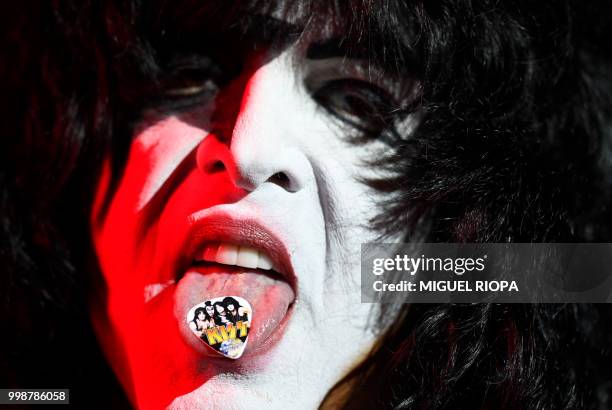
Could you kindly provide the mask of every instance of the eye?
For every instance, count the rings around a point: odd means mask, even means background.
[[[346,124],[353,127],[359,131],[370,135],[377,134],[394,125],[399,104],[391,94],[382,88],[372,83],[362,80],[351,78],[328,80],[312,93],[312,98],[332,115]]]
[[[181,83],[173,84],[165,90],[164,95],[169,98],[186,98],[204,94],[209,95],[214,95],[219,90],[219,86],[211,79],[203,78],[199,80],[195,80],[191,79],[187,80],[183,79]]]
[[[224,71],[211,58],[195,55],[174,57],[167,65],[157,87],[156,97],[151,100],[154,109],[166,111],[183,111],[198,105],[212,102],[225,82],[224,77]]]

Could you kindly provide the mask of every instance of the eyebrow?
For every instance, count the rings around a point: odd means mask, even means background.
[[[248,25],[247,32],[252,38],[256,42],[273,46],[278,49],[283,49],[296,41],[303,29],[303,28],[297,25],[280,19],[273,16],[258,14],[249,16],[250,20]]]
[[[337,57],[348,57],[356,59],[365,58],[367,52],[361,48],[357,49],[354,47],[350,47],[349,43],[344,39],[340,37],[332,37],[332,38],[312,43],[308,48],[306,52],[306,59],[319,60]]]

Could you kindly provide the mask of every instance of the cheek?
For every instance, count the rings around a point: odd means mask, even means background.
[[[150,248],[149,237],[139,240],[141,227],[139,221],[141,210],[155,195],[180,164],[206,136],[205,132],[176,118],[169,118],[142,130],[137,134],[130,148],[124,171],[106,210],[103,206],[108,193],[110,177],[110,160],[106,161],[97,186],[94,204],[90,218],[91,233],[97,258],[106,286],[105,298],[99,298],[100,303],[92,308],[98,336],[109,355],[114,368],[121,375],[133,375],[136,369],[148,369],[145,352],[150,358],[152,353],[144,347],[152,345],[145,336],[151,334],[145,327],[149,321],[144,312],[143,275],[146,270],[146,255],[140,254],[140,249]],[[173,322],[167,318],[158,318],[155,329]],[[120,376],[124,385],[129,385],[130,376]],[[175,348],[176,352],[183,352],[177,338]]]
[[[181,163],[204,139],[209,133],[176,117],[171,117],[152,126],[145,128],[136,137],[132,145],[125,172],[125,179],[122,183],[120,189],[128,192],[132,197],[133,204],[136,210],[140,210],[150,201]]]
[[[95,248],[104,273],[113,272],[116,267],[123,268],[130,265],[130,258],[138,241],[139,228],[138,224],[140,213],[159,191],[178,167],[207,135],[205,131],[175,117],[171,117],[144,128],[135,137],[130,148],[127,161],[120,180],[113,195],[102,221],[101,217],[102,205],[108,194],[108,182],[110,177],[109,166],[106,166],[96,190],[96,199],[91,217],[91,227]]]

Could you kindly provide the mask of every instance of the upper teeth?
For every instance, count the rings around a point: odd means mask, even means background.
[[[253,269],[257,268],[267,270],[272,269],[272,261],[266,254],[251,247],[245,246],[240,246],[228,243],[212,243],[206,245],[197,259],[207,261],[228,265],[234,265]]]

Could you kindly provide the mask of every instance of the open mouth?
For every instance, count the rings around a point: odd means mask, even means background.
[[[194,264],[213,263],[235,266],[252,269],[258,269],[268,271],[270,270],[278,272],[279,269],[274,267],[269,256],[264,252],[248,246],[240,246],[228,243],[210,243],[205,245],[200,253],[194,260]]]
[[[184,318],[192,307],[205,301],[228,296],[237,296],[248,301],[252,308],[248,344],[243,357],[265,351],[279,339],[289,316],[296,297],[295,286],[296,282],[288,254],[280,241],[258,223],[250,220],[240,221],[224,216],[214,216],[198,220],[190,233],[188,259],[178,273],[175,301],[175,312],[180,326],[184,326]],[[205,347],[187,328],[180,331],[189,343],[203,354],[215,356],[215,352]]]

